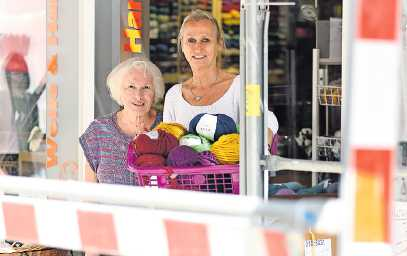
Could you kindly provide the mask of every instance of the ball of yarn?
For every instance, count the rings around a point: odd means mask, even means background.
[[[229,134],[221,136],[216,142],[214,142],[212,146],[210,151],[214,154],[217,160],[222,164],[234,164],[239,162],[239,134],[235,133],[233,134]]]
[[[166,161],[164,157],[160,155],[154,154],[145,154],[138,156],[135,160],[135,165],[139,167],[156,167],[165,166],[165,163]]]
[[[221,136],[226,134],[237,133],[236,124],[232,118],[224,114],[209,114],[203,113],[199,114],[192,119],[189,126],[189,132],[198,134],[212,141],[218,140]]]
[[[201,136],[193,134],[186,134],[180,138],[179,144],[188,146],[194,149],[195,151],[200,152],[206,151],[210,150],[210,142],[205,138]]]
[[[177,138],[170,134],[161,130],[156,131],[152,131],[145,133],[141,134],[134,140],[135,152],[140,155],[145,154],[156,154],[164,156],[167,156],[170,150],[177,146],[178,146],[178,142]]]
[[[190,167],[200,165],[200,159],[198,153],[191,148],[187,146],[183,145],[173,148],[169,153],[167,159],[167,164],[168,166],[179,167]]]
[[[212,152],[208,151],[205,151],[198,153],[200,161],[200,164],[203,166],[211,166],[218,165],[219,163],[216,158],[214,154]]]
[[[186,134],[187,130],[186,129],[183,125],[176,123],[167,123],[161,122],[153,129],[156,130],[161,130],[166,132],[172,135],[178,139],[179,141],[180,137],[181,137]]]

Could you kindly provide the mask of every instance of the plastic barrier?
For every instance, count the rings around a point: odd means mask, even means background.
[[[332,228],[332,218],[339,219],[337,215],[340,211],[340,200],[325,202],[314,200],[293,202],[275,201],[264,203],[259,198],[209,193],[101,184],[88,184],[80,182],[50,180],[18,177],[0,176],[0,192],[22,194],[27,196],[0,195],[0,239],[8,239],[54,247],[86,251],[92,253],[131,255],[272,255],[282,256],[302,254],[304,249],[304,232],[310,227],[322,229],[328,226]],[[76,201],[64,201],[69,198]]]

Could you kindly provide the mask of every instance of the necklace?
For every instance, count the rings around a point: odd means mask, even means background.
[[[202,96],[195,95],[192,90],[192,88],[190,88],[190,91],[193,96],[193,97],[195,101],[199,101],[203,98],[203,94]]]
[[[189,88],[189,89],[192,95],[194,100],[199,102],[205,95],[205,94],[200,96],[195,94],[192,87]],[[210,84],[209,87],[211,87],[217,83],[218,79],[218,70],[215,75],[215,81]],[[192,85],[194,85],[194,80],[192,76]]]

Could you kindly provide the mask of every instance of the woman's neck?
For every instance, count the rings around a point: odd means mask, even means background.
[[[136,113],[125,108],[119,112],[119,114],[120,116],[125,123],[132,124],[137,124],[141,122],[145,122],[150,118],[152,114],[152,110],[148,111],[150,112],[142,113]]]
[[[118,115],[118,124],[122,131],[127,134],[134,137],[135,136],[144,132],[149,129],[153,122],[154,121],[152,121],[155,115],[155,112],[152,108],[149,112],[141,114],[139,113],[135,113],[131,111],[124,109],[120,111],[119,111],[117,115]]]
[[[199,88],[205,87],[209,87],[214,84],[215,84],[219,81],[220,71],[217,67],[205,70],[193,71],[192,83],[193,87],[201,87]]]

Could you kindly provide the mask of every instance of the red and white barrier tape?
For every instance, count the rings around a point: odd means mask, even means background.
[[[23,241],[23,242],[97,253],[128,255],[229,255],[269,255],[280,256],[293,255],[301,250],[301,242],[290,242],[290,236],[281,232],[254,227],[251,219],[244,217],[239,217],[157,210],[96,204],[36,199],[11,196],[1,196],[0,201],[0,238]]]
[[[398,96],[401,87],[400,74],[400,0],[357,0],[355,4],[356,14],[351,44],[351,58],[350,83],[348,89],[349,103],[347,109],[349,133],[347,138],[349,145],[346,158],[348,169],[344,182],[344,198],[348,203],[348,207],[352,212],[344,234],[344,255],[391,255],[391,239],[392,179],[395,166],[395,152],[397,144],[399,121],[399,105]]]

